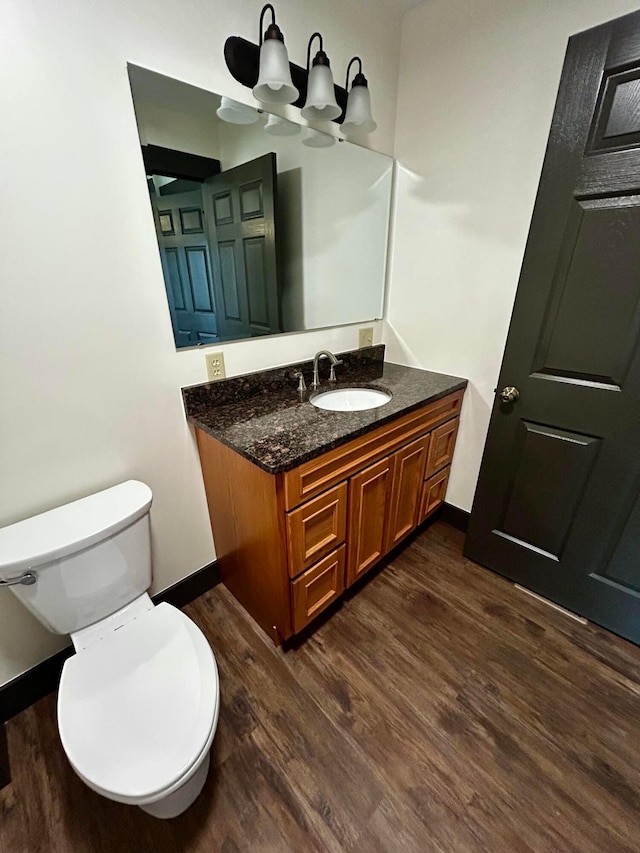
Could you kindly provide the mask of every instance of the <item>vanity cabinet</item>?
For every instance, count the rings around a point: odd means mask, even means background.
[[[202,430],[196,432],[214,539],[223,582],[277,644],[301,630],[435,511],[444,500],[457,432],[463,391],[457,391],[369,431],[284,473],[270,474]]]

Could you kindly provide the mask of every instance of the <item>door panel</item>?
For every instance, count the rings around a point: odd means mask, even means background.
[[[198,312],[214,312],[214,308],[211,281],[206,247],[189,247],[185,249],[186,262],[194,310]]]
[[[205,230],[200,188],[188,191],[161,195],[154,193],[151,197],[162,264],[176,347],[193,346],[199,342],[217,340],[218,329],[210,255]]]
[[[221,335],[228,339],[270,334],[281,331],[280,314],[280,295],[277,271],[275,228],[277,181],[275,154],[269,154],[225,171],[207,180],[202,188],[210,244],[216,261],[214,265],[214,290],[219,306],[218,325]]]
[[[235,259],[235,242],[219,242],[218,247],[218,254],[220,269],[220,284],[223,310],[221,316],[225,326],[235,321],[241,323],[241,317],[239,299],[239,289]]]
[[[214,220],[216,225],[220,226],[234,223],[232,200],[230,191],[226,191],[213,196],[213,200]]]
[[[504,513],[495,533],[510,537],[524,547],[536,549],[552,559],[558,560],[597,454],[600,440],[571,432],[520,420],[515,452],[510,466],[514,476],[507,487]],[[535,482],[535,489],[530,487]]]
[[[497,389],[515,385],[521,395],[513,404],[495,400],[465,547],[466,555],[576,612],[640,643],[640,562],[631,557],[640,551],[640,521],[637,506],[640,478],[640,12],[572,37],[569,43]]]
[[[267,335],[270,331],[269,322],[269,309],[267,295],[268,286],[267,249],[264,236],[245,238],[243,245],[247,284],[247,293],[249,325],[254,329],[262,328]]]
[[[603,84],[588,147],[589,153],[615,150],[640,144],[640,112],[636,109],[640,100],[640,69],[634,68],[620,73],[606,73]]]
[[[548,311],[541,332],[539,350],[535,359],[537,372],[562,380],[602,383],[620,387],[624,381],[637,340],[640,305],[638,290],[638,270],[640,266],[640,197],[576,200],[570,214],[562,252],[550,295]]]
[[[263,194],[262,181],[254,181],[243,185],[240,189],[240,203],[241,217],[242,221],[246,221],[250,219],[264,217]]]
[[[638,556],[638,543],[640,539],[640,495],[636,495],[633,500],[622,531],[614,546],[611,556],[602,570],[601,578],[617,583],[640,594],[640,578],[637,570]]]
[[[178,250],[174,248],[165,249],[165,255],[166,267],[168,274],[167,279],[169,282],[172,300],[175,310],[180,311],[184,311],[186,307],[186,302],[184,292],[184,284],[182,278],[178,256]]]

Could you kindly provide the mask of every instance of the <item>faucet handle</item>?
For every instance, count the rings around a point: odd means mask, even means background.
[[[305,381],[304,376],[301,370],[294,372],[294,378],[298,378],[298,386],[297,390],[301,393],[305,392],[307,389]]]
[[[337,359],[331,364],[330,371],[329,382],[335,382],[337,381],[335,373],[335,367],[343,364],[343,360]]]

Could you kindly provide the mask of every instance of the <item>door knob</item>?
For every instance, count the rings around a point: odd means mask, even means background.
[[[520,395],[519,391],[516,387],[510,386],[506,386],[500,393],[500,397],[502,402],[507,403],[514,403],[518,400]]]

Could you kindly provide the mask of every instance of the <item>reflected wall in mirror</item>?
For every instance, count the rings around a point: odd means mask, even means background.
[[[382,318],[393,167],[393,159],[345,141],[333,142],[334,138],[246,107],[245,118],[255,120],[250,124],[232,124],[217,117],[221,96],[129,64],[130,81],[176,346],[183,347],[369,321]],[[234,109],[225,97],[223,107]]]

